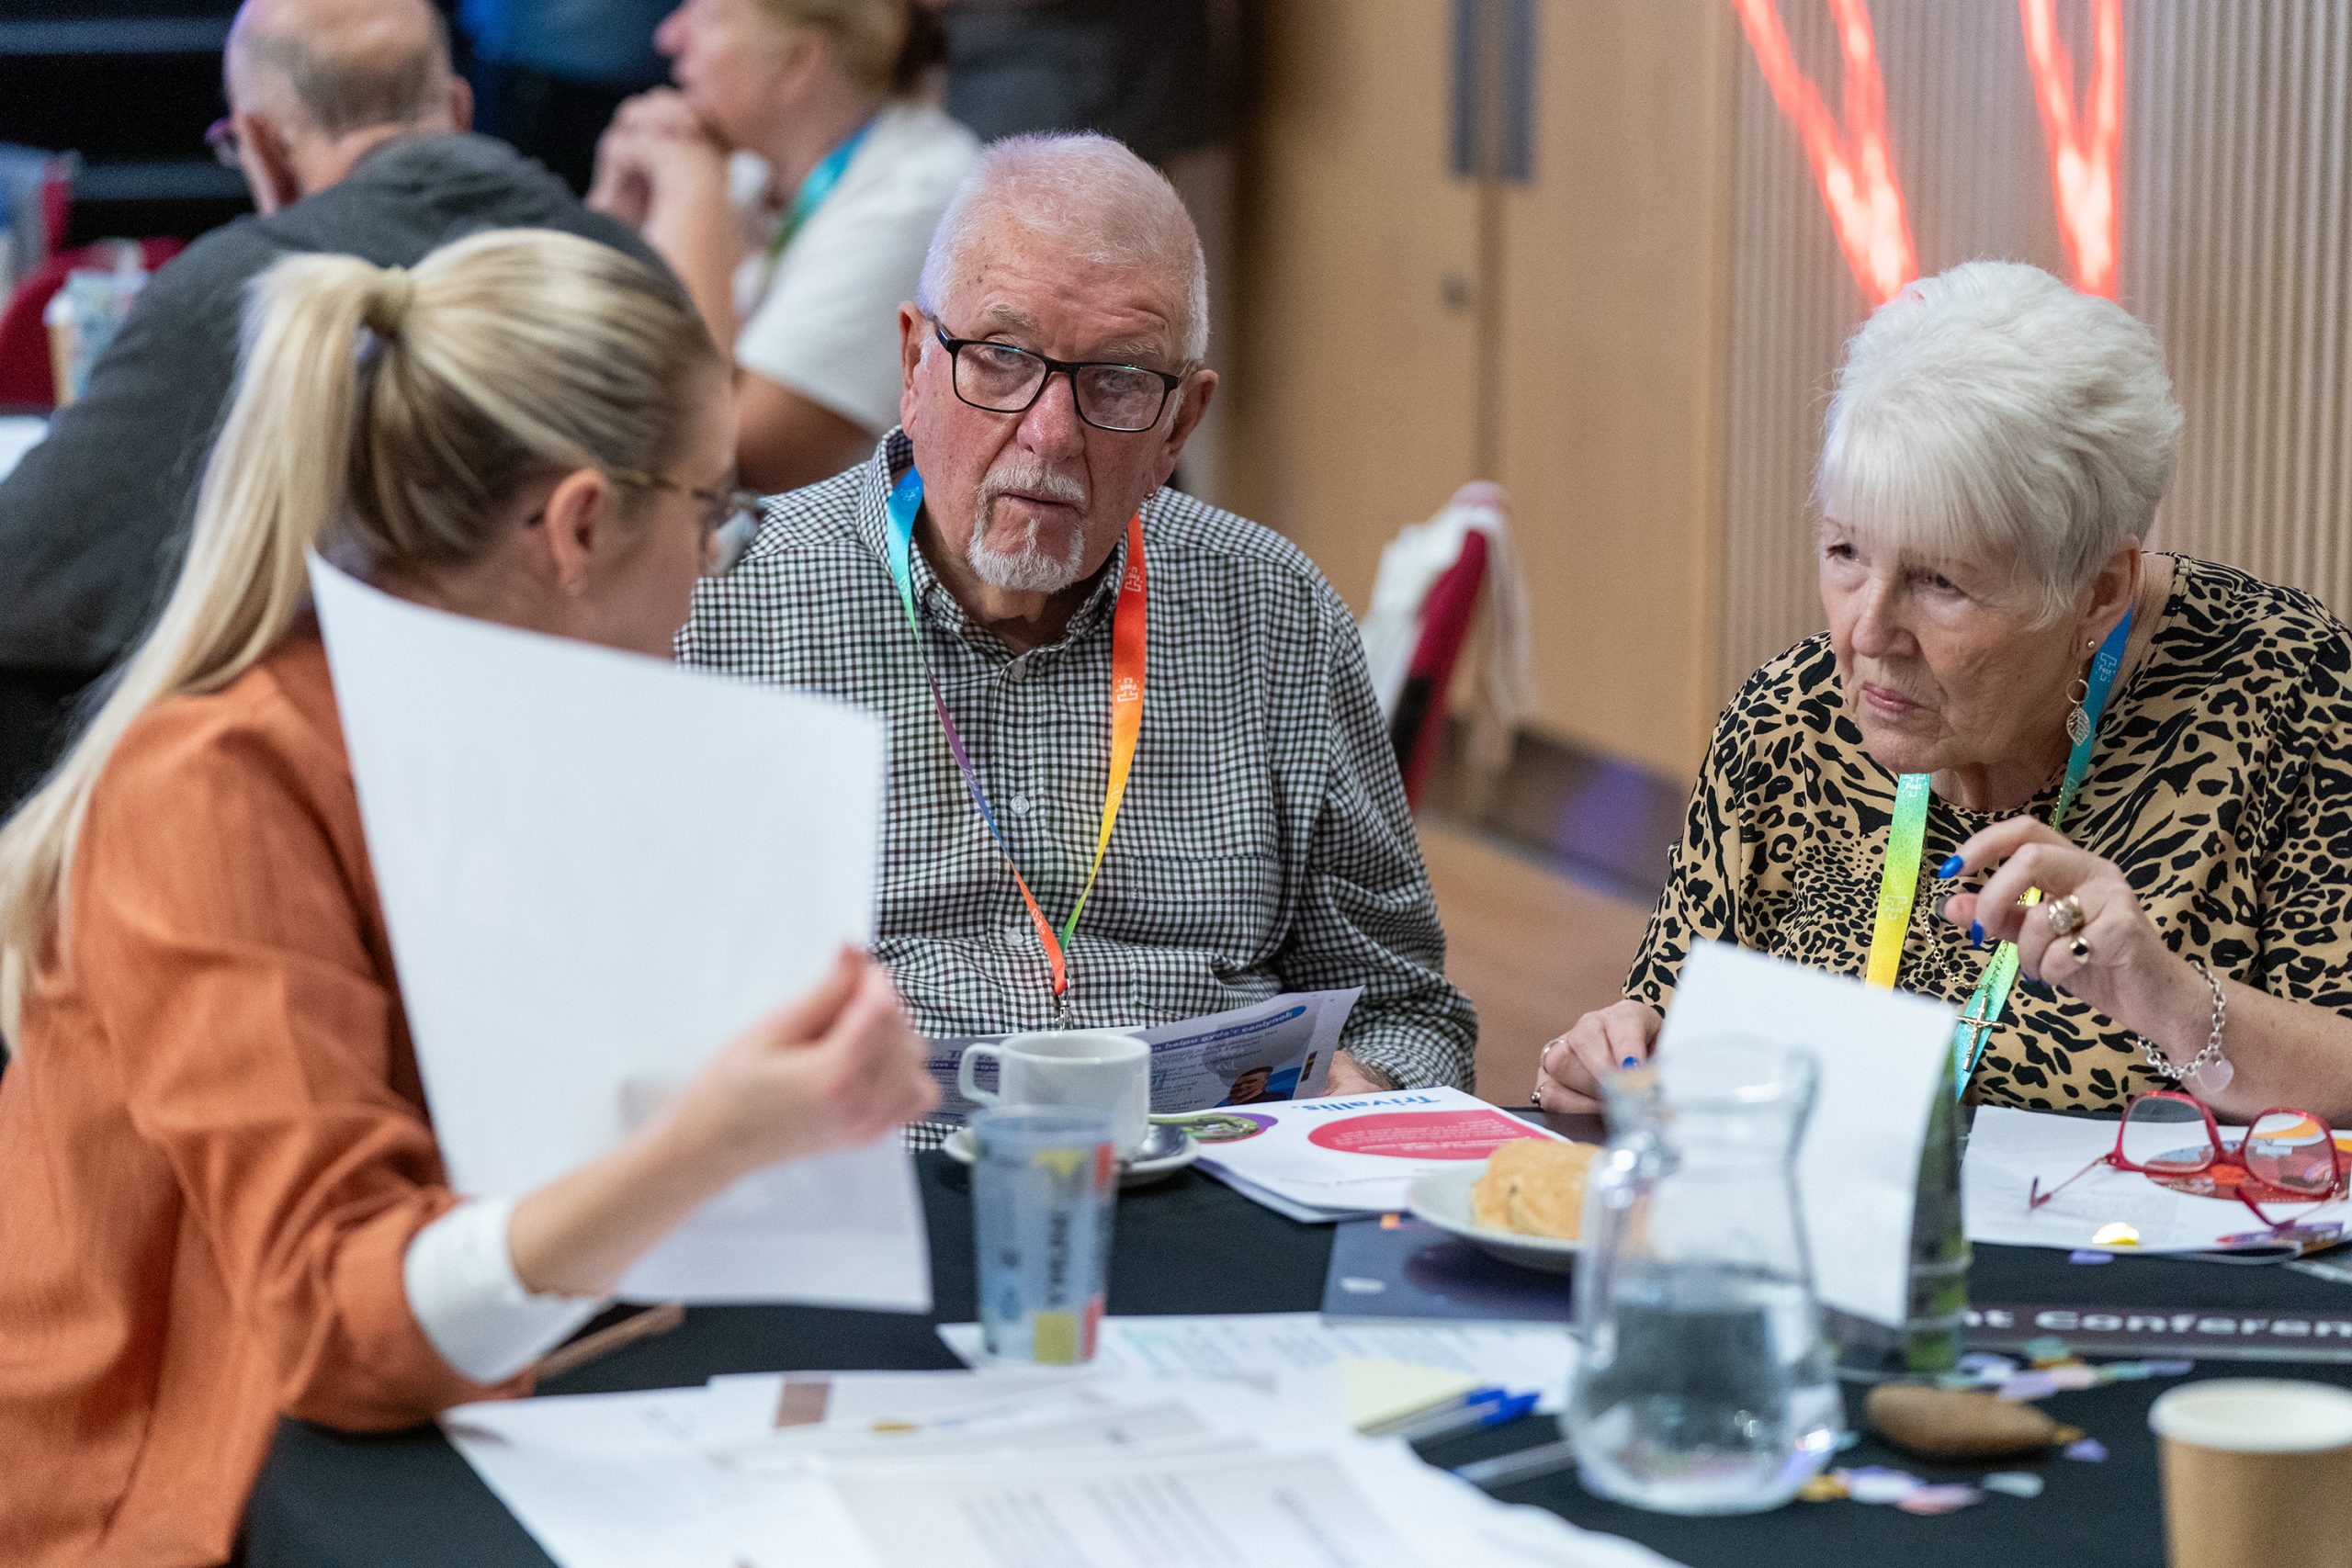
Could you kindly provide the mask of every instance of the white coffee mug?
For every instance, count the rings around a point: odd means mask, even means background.
[[[1136,1035],[1109,1031],[1067,1031],[1013,1035],[1000,1043],[981,1042],[967,1046],[959,1061],[957,1087],[964,1098],[981,1104],[1069,1106],[1098,1110],[1111,1116],[1117,1147],[1129,1152],[1141,1145],[1148,1130],[1150,1049]],[[976,1064],[985,1056],[998,1063],[998,1089],[983,1090],[975,1083]]]

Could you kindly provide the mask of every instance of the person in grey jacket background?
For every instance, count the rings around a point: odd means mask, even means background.
[[[582,235],[662,265],[625,226],[586,210],[560,179],[501,142],[469,133],[470,94],[452,71],[443,21],[426,0],[245,0],[230,35],[223,69],[232,115],[225,123],[258,211],[204,236],[155,275],[92,375],[85,397],[57,413],[47,435],[0,485],[0,815],[28,793],[62,749],[82,694],[143,636],[176,567],[203,465],[234,376],[245,283],[288,253],[353,254],[379,265],[411,265],[441,243],[486,228],[544,227]]]

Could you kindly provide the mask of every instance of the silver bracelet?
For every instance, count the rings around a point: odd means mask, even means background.
[[[2188,960],[2205,980],[2213,999],[2210,1033],[2204,1047],[2184,1066],[2176,1066],[2156,1043],[2142,1035],[2141,1043],[2146,1062],[2157,1073],[2208,1096],[2223,1091],[2234,1077],[2234,1068],[2223,1055],[2223,1042],[2226,1021],[2226,998],[2220,981],[2202,960],[2193,957]]]

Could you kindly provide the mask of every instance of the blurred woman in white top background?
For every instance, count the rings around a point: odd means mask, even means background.
[[[933,228],[978,151],[973,134],[915,95],[929,46],[929,27],[907,0],[686,0],[655,34],[676,84],[627,102],[602,141],[590,205],[634,226],[682,279],[719,344],[732,344],[737,377],[739,474],[746,485],[773,492],[826,478],[865,457],[876,438],[897,423],[899,378],[896,307],[911,295]]]

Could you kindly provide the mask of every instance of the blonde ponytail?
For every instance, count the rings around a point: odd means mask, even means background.
[[[483,233],[443,250],[411,272],[325,254],[286,259],[255,280],[247,311],[239,387],[200,485],[188,556],[165,607],[63,761],[0,830],[0,1026],[19,1051],[18,1010],[34,975],[62,950],[69,871],[92,793],[119,739],[150,707],[173,696],[220,690],[256,663],[282,639],[308,603],[306,555],[334,537],[385,568],[431,570],[478,558],[498,535],[497,507],[535,473],[567,465],[658,469],[680,425],[684,378],[717,355],[693,310],[640,264],[607,247],[569,235],[526,231]]]

